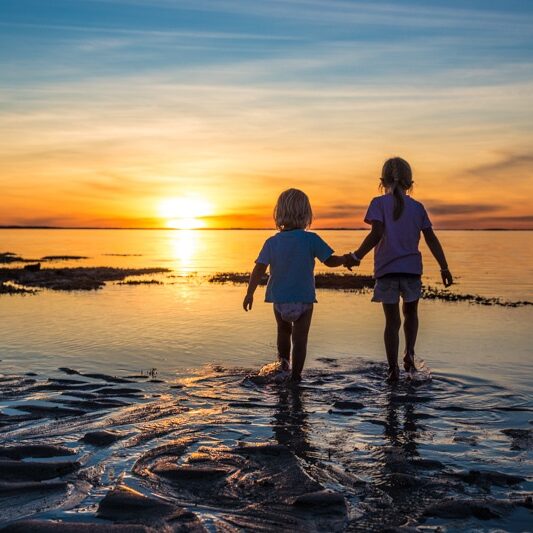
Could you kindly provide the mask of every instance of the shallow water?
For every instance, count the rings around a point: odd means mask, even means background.
[[[318,290],[303,387],[295,390],[276,385],[259,386],[243,378],[275,358],[275,330],[271,307],[261,302],[263,289],[259,288],[253,312],[245,314],[241,307],[243,286],[209,284],[203,276],[216,271],[247,271],[267,232],[77,231],[2,231],[0,248],[30,258],[61,254],[90,256],[88,260],[59,262],[52,265],[166,266],[174,270],[158,277],[165,284],[132,286],[109,283],[99,292],[41,292],[33,296],[0,296],[1,336],[0,446],[21,443],[60,443],[74,449],[81,465],[61,478],[67,482],[64,489],[0,494],[2,521],[33,516],[56,517],[69,521],[95,521],[99,503],[119,481],[148,495],[165,497],[194,512],[209,530],[232,531],[231,527],[281,530],[280,516],[306,530],[381,530],[383,525],[427,528],[444,524],[447,531],[488,530],[526,531],[532,518],[524,498],[532,492],[531,449],[532,402],[530,330],[532,307],[511,308],[422,300],[417,351],[431,369],[433,380],[403,382],[395,390],[383,384],[382,312],[368,294]],[[441,232],[458,283],[454,290],[513,300],[532,300],[532,232]],[[235,447],[239,442],[278,442],[288,447],[291,453],[265,467],[261,462],[242,464],[239,476],[234,471],[218,480],[227,495],[241,494],[241,481],[252,499],[237,509],[235,500],[201,501],[201,485],[186,487],[155,472],[166,459],[182,464],[200,445],[207,446],[205,459],[211,466],[238,462],[225,456],[221,446]],[[346,505],[333,504],[317,514],[286,503],[299,496],[277,469],[311,477],[306,490],[321,486],[342,495]],[[112,384],[99,379],[59,372],[58,367],[70,367],[79,372],[126,376],[156,368],[160,383],[134,378],[132,384]],[[126,435],[112,446],[100,448],[77,440],[98,427],[124,431]],[[271,502],[245,484],[251,478],[279,484],[282,499]],[[363,236],[360,232],[325,232],[325,236],[342,252]],[[53,380],[66,378],[88,382],[90,396],[64,394],[71,385]],[[450,497],[470,502],[470,507],[438,509],[434,506]],[[24,414],[15,405],[35,405],[29,420],[5,420],[5,416]],[[175,440],[182,442],[155,459],[148,452]],[[525,478],[515,483],[502,476],[467,474],[474,469]],[[434,284],[438,274],[428,261],[426,283]],[[115,388],[136,387],[141,391],[123,396]],[[514,257],[512,264],[503,271],[500,256]],[[65,411],[42,411],[52,400]],[[136,461],[144,456],[143,470],[132,470]],[[70,418],[68,408],[82,411]],[[27,457],[24,461],[54,461]],[[113,399],[129,405],[111,405]]]
[[[150,382],[146,379],[130,378],[131,383],[106,383],[104,378],[56,373],[50,381],[41,375],[4,381],[2,404],[10,406],[10,415],[23,414],[28,403],[85,410],[74,418],[58,413],[53,421],[33,411],[34,420],[10,424],[4,416],[0,455],[5,443],[62,443],[76,453],[63,459],[78,459],[80,464],[73,473],[59,477],[68,483],[65,489],[40,493],[20,491],[0,501],[0,510],[5,521],[27,517],[98,522],[99,504],[118,482],[146,495],[164,498],[192,511],[210,531],[224,531],[233,525],[248,530],[286,531],[287,520],[293,520],[294,531],[377,531],[387,527],[444,525],[447,531],[463,531],[470,528],[526,531],[532,514],[527,498],[533,487],[531,478],[527,479],[532,441],[531,430],[521,441],[501,431],[527,426],[533,407],[526,396],[482,379],[447,376],[389,386],[383,385],[384,364],[355,359],[340,361],[333,358],[320,359],[301,387],[271,384],[258,385],[248,379],[246,369],[209,366],[178,376],[170,383]],[[287,453],[266,452],[267,465],[249,458],[236,464],[233,457],[241,445],[256,443],[283,444]],[[302,509],[292,503],[303,494],[326,489],[342,496],[343,503]],[[79,441],[87,432],[101,429],[121,431],[117,442],[101,447]],[[199,465],[217,470],[214,480],[206,476],[199,479],[173,474],[175,467],[188,469]],[[128,404],[114,408],[93,407],[94,398],[117,399]],[[78,493],[74,502],[63,504],[73,490]],[[294,484],[294,476],[304,475],[307,483]]]

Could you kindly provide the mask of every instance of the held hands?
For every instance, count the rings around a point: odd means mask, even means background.
[[[344,260],[342,265],[351,271],[353,266],[358,266],[360,265],[360,261],[356,260],[353,256],[353,255],[349,253],[342,256]]]
[[[442,281],[445,287],[450,287],[453,283],[453,278],[451,273],[447,268],[445,269],[441,269],[441,275]]]
[[[245,311],[248,311],[252,309],[253,305],[253,295],[247,293],[243,301],[243,307]]]

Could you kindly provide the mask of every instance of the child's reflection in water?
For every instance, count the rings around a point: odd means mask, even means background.
[[[305,392],[299,387],[291,387],[281,386],[277,388],[278,400],[273,422],[273,428],[274,436],[279,444],[287,446],[296,455],[307,461],[313,462],[313,453],[315,449],[311,444],[309,438],[309,428],[308,415],[305,409],[303,396]]]
[[[407,391],[407,395],[399,395],[396,391],[389,394],[385,405],[384,444],[383,448],[378,454],[382,463],[382,468],[381,476],[386,479],[391,473],[404,473],[409,470],[409,461],[418,456],[417,443],[418,432],[419,428],[416,423],[417,416],[415,412],[416,396],[413,391]]]

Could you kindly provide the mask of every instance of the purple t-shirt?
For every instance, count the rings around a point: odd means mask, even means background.
[[[374,277],[378,278],[391,273],[422,274],[422,259],[418,247],[421,231],[432,226],[424,206],[419,202],[404,194],[404,210],[398,220],[393,220],[394,200],[393,194],[386,194],[375,198],[371,201],[364,221],[370,225],[373,221],[383,222],[384,228],[384,233],[374,252]]]

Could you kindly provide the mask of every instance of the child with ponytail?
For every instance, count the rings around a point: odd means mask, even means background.
[[[399,379],[400,372],[398,364],[399,332],[401,321],[399,302],[402,296],[403,326],[405,337],[404,369],[408,372],[416,370],[414,359],[415,355],[415,345],[418,329],[418,304],[422,289],[421,279],[422,269],[422,259],[418,247],[421,232],[431,252],[440,265],[442,281],[446,287],[450,286],[453,282],[441,244],[433,231],[431,223],[423,205],[408,195],[413,185],[411,166],[402,158],[397,157],[387,160],[383,166],[380,187],[386,193],[371,200],[364,222],[371,225],[372,229],[359,248],[352,255],[354,266],[375,247],[374,270],[375,286],[372,301],[382,303],[386,322],[384,335],[385,347],[389,366],[388,381],[393,383]]]

